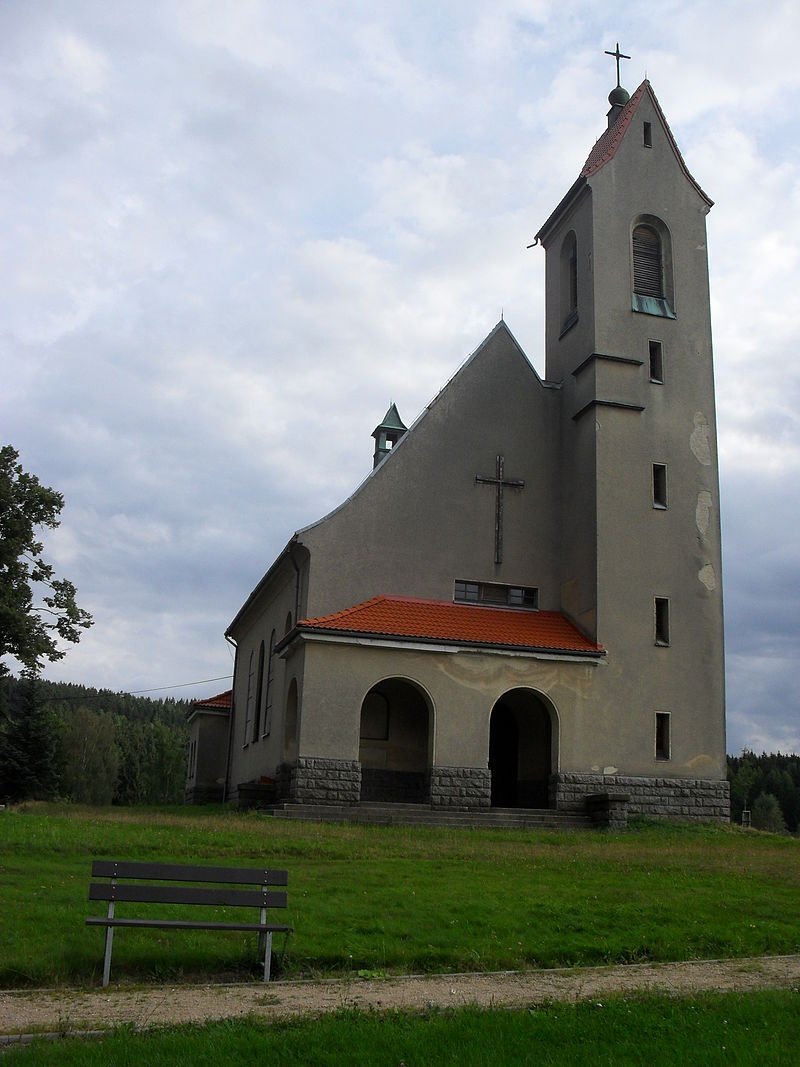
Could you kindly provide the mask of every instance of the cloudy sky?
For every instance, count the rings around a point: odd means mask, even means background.
[[[393,399],[408,425],[503,314],[533,363],[543,373],[543,253],[525,247],[575,177],[604,123],[615,64],[602,53],[620,41],[627,89],[649,76],[693,174],[716,203],[709,218],[726,572],[729,749],[800,750],[800,672],[797,668],[800,578],[800,301],[799,6],[795,0],[665,0],[654,19],[651,4],[617,7],[578,0],[383,0],[117,0],[4,0],[0,7],[0,210],[2,214],[0,442],[18,447],[24,467],[66,494],[62,525],[47,541],[47,555],[76,586],[96,625],[45,677],[132,691],[182,685],[164,694],[194,697],[223,689],[233,661],[222,632],[258,578],[295,529],[319,517],[349,494],[371,467],[371,432]]]

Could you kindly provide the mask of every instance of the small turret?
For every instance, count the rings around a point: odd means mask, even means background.
[[[375,441],[375,448],[373,462],[373,468],[377,466],[407,432],[407,428],[401,420],[395,404],[392,402],[382,421],[371,434]]]

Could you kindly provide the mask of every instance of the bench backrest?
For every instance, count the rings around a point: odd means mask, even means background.
[[[92,864],[92,877],[110,879],[106,882],[90,883],[88,899],[93,900],[256,907],[261,908],[287,908],[287,892],[272,890],[270,886],[288,886],[288,871],[259,868],[236,868],[126,861],[95,860]],[[205,885],[161,884],[160,883],[202,883]],[[257,888],[242,889],[233,887],[244,885]]]

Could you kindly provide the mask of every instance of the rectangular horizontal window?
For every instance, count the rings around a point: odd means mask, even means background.
[[[505,585],[498,583],[481,583],[462,580],[456,580],[454,587],[454,600],[458,602],[475,603],[494,606],[507,606],[534,610],[538,609],[538,589],[530,587],[521,587]]]
[[[653,464],[652,469],[653,503],[654,508],[662,509],[666,509],[667,505],[667,469],[665,464]]]
[[[655,756],[657,760],[669,760],[671,756],[670,714],[665,712],[657,712],[655,718]]]
[[[669,599],[662,597],[654,597],[655,621],[655,644],[662,645],[670,645],[670,634]]]

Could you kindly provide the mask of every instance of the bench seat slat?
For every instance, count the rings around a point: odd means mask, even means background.
[[[112,927],[128,927],[221,930],[234,930],[264,933],[273,932],[291,932],[293,928],[284,924],[206,921],[146,919],[142,918],[110,918],[97,916],[85,919],[85,925]]]
[[[172,864],[164,863],[129,861],[95,860],[92,864],[92,877],[129,878],[170,881],[189,881],[239,884],[288,886],[288,871],[263,868],[226,868],[214,866]]]
[[[244,890],[224,887],[214,888],[179,886],[132,884],[90,883],[88,899],[93,900],[219,906],[283,908],[287,907],[287,893],[280,890]]]

